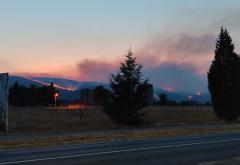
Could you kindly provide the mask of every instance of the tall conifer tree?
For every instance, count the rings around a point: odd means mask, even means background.
[[[137,63],[136,59],[133,54],[129,49],[129,51],[124,62],[121,63],[120,70],[115,75],[113,74],[110,79],[110,85],[112,89],[112,93],[111,102],[105,107],[105,111],[111,118],[114,121],[118,124],[134,125],[138,125],[142,124],[142,118],[143,114],[140,109],[147,105],[146,100],[146,95],[147,91],[152,87],[147,81],[142,78],[142,64]]]
[[[234,51],[234,45],[230,36],[227,30],[222,27],[216,43],[215,57],[213,61],[208,74],[208,78],[209,90],[211,95],[213,107],[216,114],[219,118],[224,120],[231,121],[238,119],[240,112],[240,57]]]

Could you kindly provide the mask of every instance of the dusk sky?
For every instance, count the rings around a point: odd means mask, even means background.
[[[114,73],[130,47],[144,67],[144,76],[150,80],[154,85],[160,87],[173,91],[180,91],[193,92],[197,90],[207,91],[206,75],[214,55],[215,42],[221,26],[227,27],[233,39],[237,52],[240,51],[240,0],[228,0],[224,1],[220,0],[2,0],[0,3],[0,72],[9,72],[14,75],[22,75],[55,77],[68,78],[81,81],[98,81],[107,82],[110,73]]]

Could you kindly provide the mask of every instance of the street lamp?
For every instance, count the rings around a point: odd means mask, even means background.
[[[57,93],[54,94],[55,108],[57,105],[57,97],[60,95]]]

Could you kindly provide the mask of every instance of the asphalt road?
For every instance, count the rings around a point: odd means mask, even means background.
[[[101,143],[87,144],[81,144],[67,145],[55,147],[38,148],[30,149],[0,150],[0,165],[15,164],[22,164],[26,165],[33,164],[42,164],[47,165],[58,164],[71,164],[90,165],[94,164],[101,165],[141,165],[178,164],[176,165],[185,164],[197,164],[203,162],[228,159],[240,157],[240,133],[238,134],[218,134],[203,136],[194,136],[170,138],[160,138],[139,140],[123,141],[114,141]]]

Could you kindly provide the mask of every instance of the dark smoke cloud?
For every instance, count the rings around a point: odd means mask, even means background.
[[[215,43],[216,37],[210,34],[206,34],[198,36],[194,36],[183,34],[177,39],[170,38],[164,39],[158,38],[147,44],[141,49],[136,53],[140,55],[140,61],[146,66],[144,71],[145,75],[149,78],[154,85],[167,88],[171,90],[184,91],[192,92],[198,90],[207,91],[207,86],[206,77],[211,61],[214,56]]]
[[[185,34],[176,39],[171,38],[165,39],[158,38],[147,44],[141,49],[137,53],[140,57],[141,62],[150,67],[153,66],[159,66],[167,63],[181,65],[191,65],[195,70],[199,74],[203,74],[207,72],[208,68],[213,57],[214,50],[216,37],[210,34],[203,35],[197,36],[192,36]]]
[[[192,66],[188,65],[165,64],[164,64],[162,64],[162,65],[158,67],[145,69],[144,72],[145,74],[149,79],[155,86],[161,87],[171,91],[176,91],[193,92],[197,90],[200,90],[206,92],[207,88],[206,77],[197,75],[195,72],[195,70]]]
[[[153,83],[155,87],[160,87],[171,90],[176,91],[194,92],[195,90],[207,91],[207,88],[206,79],[204,76],[200,76],[195,73],[195,68],[189,65],[181,65],[173,64],[167,63],[169,64],[161,64],[160,66],[156,67],[149,68],[149,67],[144,68],[144,77],[149,79],[151,83]],[[85,60],[85,61],[78,64],[79,71],[80,73],[79,78],[80,80],[84,80],[99,81],[108,82],[109,74],[114,73],[118,70],[119,64],[113,63],[115,64],[104,62],[95,61],[89,60]]]
[[[156,86],[178,91],[194,92],[195,90],[207,91],[206,74],[214,54],[214,50],[216,37],[210,34],[203,35],[197,36],[191,36],[186,34],[181,36],[177,39],[162,39],[158,38],[147,44],[136,52],[135,54],[138,58],[138,61],[143,64],[144,68],[144,76],[149,79],[151,83],[152,83]],[[93,60],[86,60],[78,63],[79,79],[82,80],[103,81],[107,82],[111,73],[115,73],[118,69],[120,62],[108,62]]]

